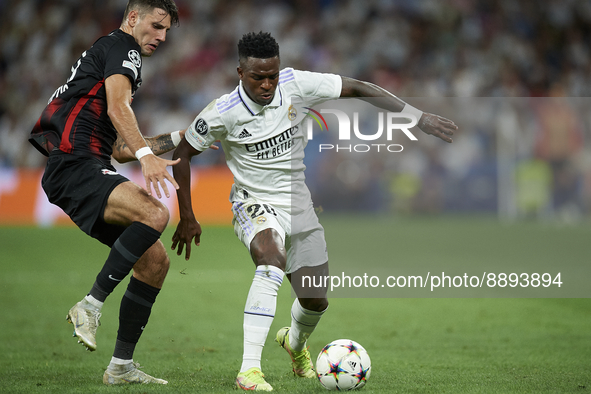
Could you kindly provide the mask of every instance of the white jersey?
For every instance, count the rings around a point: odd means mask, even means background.
[[[230,201],[254,197],[290,211],[292,206],[305,210],[311,203],[310,193],[304,182],[304,148],[307,143],[307,136],[301,123],[308,111],[303,107],[311,107],[322,102],[340,97],[342,85],[341,77],[337,75],[308,72],[286,68],[280,72],[278,84],[273,101],[264,107],[251,100],[243,89],[241,82],[234,91],[211,102],[195,119],[188,129],[185,135],[186,140],[197,150],[204,151],[217,140],[221,141],[227,164],[234,176],[234,183],[230,196]]]

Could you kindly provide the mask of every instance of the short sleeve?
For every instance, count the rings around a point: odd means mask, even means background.
[[[300,91],[301,97],[310,97],[327,100],[339,98],[341,94],[342,86],[342,79],[340,75],[325,73],[319,73],[304,71],[294,70],[294,76]]]
[[[120,74],[128,76],[134,87],[134,92],[137,88],[141,79],[141,75],[142,59],[140,54],[137,49],[125,42],[125,40],[118,40],[109,50],[106,57],[104,73],[104,79],[107,79],[110,75]]]
[[[197,150],[203,151],[210,147],[216,140],[222,139],[222,137],[226,131],[226,128],[221,117],[215,107],[216,100],[214,100],[196,117],[187,130],[184,136],[191,146]]]

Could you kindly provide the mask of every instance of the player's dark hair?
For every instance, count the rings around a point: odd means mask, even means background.
[[[123,19],[127,19],[127,17],[130,11],[136,9],[140,11],[140,13],[150,13],[155,8],[159,8],[165,10],[171,18],[171,25],[179,26],[179,21],[178,8],[174,1],[175,0],[129,0],[127,5],[125,11]]]
[[[270,33],[261,32],[257,33],[252,32],[244,35],[242,37],[238,43],[238,49],[239,59],[242,61],[249,57],[261,59],[266,59],[275,57],[279,57],[279,46],[275,39],[271,35]]]

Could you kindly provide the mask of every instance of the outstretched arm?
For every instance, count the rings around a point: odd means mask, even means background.
[[[190,162],[192,157],[201,153],[201,151],[196,150],[188,143],[186,139],[183,139],[173,154],[173,159],[180,159],[179,163],[173,167],[173,174],[180,187],[177,191],[177,197],[179,208],[180,220],[176,230],[172,238],[172,248],[174,251],[178,244],[177,255],[181,255],[185,246],[186,246],[185,260],[189,260],[191,252],[191,244],[194,237],[195,239],[195,245],[199,246],[200,240],[200,236],[202,231],[199,223],[195,218],[191,202],[191,173]]]
[[[384,98],[384,105],[380,107],[393,112],[403,112],[408,104],[386,90],[374,84],[346,77],[342,77],[342,84],[341,97],[356,97],[361,99],[368,98],[380,97]],[[427,134],[431,134],[449,143],[453,141],[451,137],[458,128],[453,121],[431,113],[423,112],[418,122],[418,127]]]

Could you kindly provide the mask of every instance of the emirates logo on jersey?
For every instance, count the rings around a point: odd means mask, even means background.
[[[273,158],[286,153],[291,150],[293,143],[293,138],[299,129],[297,125],[280,133],[262,141],[244,144],[246,151],[250,153],[256,153],[256,159],[266,159]]]
[[[141,67],[141,57],[137,50],[131,50],[128,52],[128,56],[133,65],[138,68]]]

